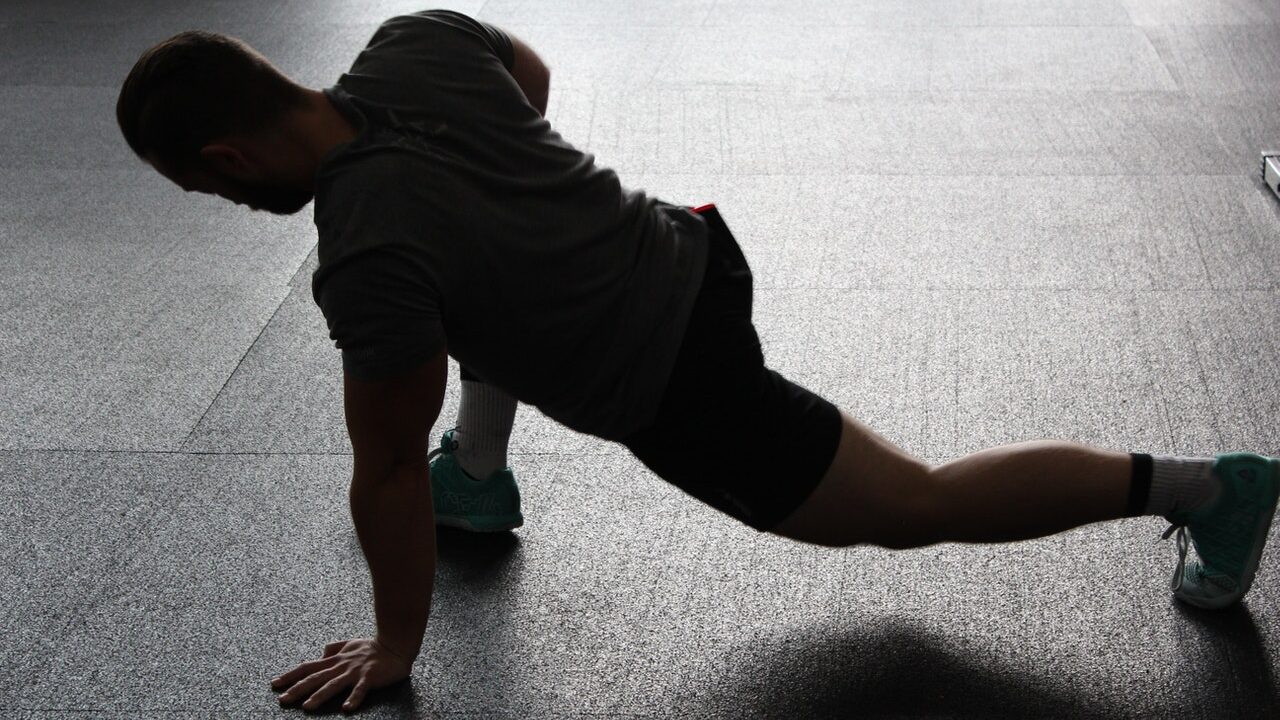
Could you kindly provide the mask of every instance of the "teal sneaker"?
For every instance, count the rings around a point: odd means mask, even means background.
[[[483,481],[473,478],[464,471],[453,452],[459,446],[453,436],[455,431],[451,430],[443,434],[440,447],[429,454],[432,495],[436,524],[480,532],[493,532],[513,529],[524,524],[520,508],[520,496],[510,467],[496,471]]]
[[[1233,453],[1217,455],[1213,472],[1223,485],[1217,501],[1199,509],[1165,516],[1172,523],[1162,536],[1163,541],[1177,530],[1179,561],[1172,580],[1172,590],[1177,598],[1200,608],[1219,609],[1237,603],[1251,587],[1276,509],[1280,476],[1280,460],[1249,453]],[[1188,530],[1200,561],[1186,562]]]

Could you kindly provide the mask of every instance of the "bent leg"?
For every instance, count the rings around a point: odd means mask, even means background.
[[[1130,455],[1066,442],[1044,440],[1019,443],[982,451],[939,466],[931,466],[907,453],[844,412],[842,434],[834,461],[815,490],[803,504],[769,532],[800,541],[832,546],[868,543],[893,548],[919,547],[939,542],[1004,542],[1046,536],[1088,523],[1124,517],[1132,468]]]
[[[478,479],[488,478],[493,472],[506,468],[508,464],[507,453],[518,401],[497,387],[486,383],[464,366],[460,369],[461,377],[461,394],[454,437],[458,444],[455,450],[459,462],[466,473]]]

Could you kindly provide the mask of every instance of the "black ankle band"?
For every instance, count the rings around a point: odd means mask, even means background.
[[[1132,475],[1126,517],[1134,517],[1141,516],[1148,502],[1151,487],[1153,468],[1153,462],[1150,454],[1130,453],[1132,460]]]

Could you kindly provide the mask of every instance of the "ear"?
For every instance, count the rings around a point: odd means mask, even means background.
[[[207,164],[221,174],[237,178],[244,178],[251,173],[249,162],[243,153],[234,146],[223,144],[209,144],[200,149],[200,155]]]

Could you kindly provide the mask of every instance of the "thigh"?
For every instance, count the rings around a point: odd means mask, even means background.
[[[785,517],[810,493],[830,463],[839,437],[839,412],[833,405],[766,367],[759,338],[751,319],[752,278],[745,260],[730,233],[717,222],[709,253],[708,268],[657,414],[649,427],[621,441],[657,475],[698,499],[761,531]]]
[[[834,405],[762,365],[754,380],[720,378],[710,374],[697,383],[678,384],[657,425],[624,441],[632,453],[659,476],[694,497],[762,532],[777,524],[805,500],[819,482],[835,454],[840,432],[840,414]]]
[[[752,276],[744,254],[715,209],[706,214],[710,227],[707,269],[656,418],[649,427],[621,441],[660,478],[758,530],[764,531],[792,512],[813,490],[830,464],[840,437],[840,413],[831,403],[767,368],[752,320]]]
[[[845,546],[869,542],[895,548],[895,538],[911,538],[915,546],[923,524],[932,516],[928,505],[938,497],[930,489],[933,479],[929,465],[907,453],[863,423],[842,412],[841,435],[834,459],[815,489],[796,510],[768,531],[799,541],[831,546]]]

